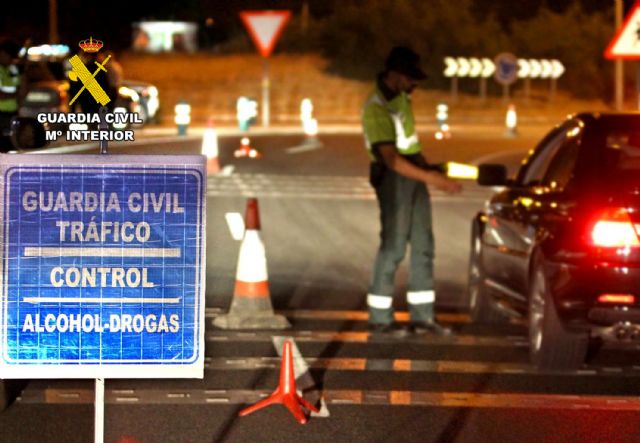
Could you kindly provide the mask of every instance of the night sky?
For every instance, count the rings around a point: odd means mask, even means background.
[[[207,16],[214,19],[219,39],[225,39],[240,28],[237,12],[243,9],[290,9],[299,14],[303,0],[187,0],[173,1],[151,0],[107,0],[103,1],[71,0],[58,0],[59,34],[63,42],[76,42],[90,35],[109,40],[113,48],[127,48],[131,42],[131,23],[144,19],[195,21],[203,28]],[[22,42],[31,37],[33,44],[46,43],[48,39],[48,0],[8,0],[3,3],[2,9],[9,12],[0,14],[0,37],[10,37]],[[609,11],[613,17],[613,0],[475,0],[475,7],[479,19],[488,14],[494,14],[502,24],[507,24],[514,19],[525,19],[535,15],[540,7],[546,6],[556,11],[561,11],[575,1],[580,1],[587,11],[599,10]],[[368,0],[307,0],[313,17],[325,17],[331,14],[332,9],[348,1],[361,3],[365,7]],[[633,0],[625,0],[625,11],[633,4]],[[421,2],[430,0],[414,0]]]

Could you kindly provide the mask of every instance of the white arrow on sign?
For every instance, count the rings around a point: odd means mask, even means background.
[[[460,77],[464,77],[468,76],[471,68],[470,64],[468,60],[468,59],[461,57],[457,57],[457,62],[459,66],[458,71],[458,76]]]
[[[493,61],[491,59],[487,58],[483,58],[482,61],[483,68],[481,73],[481,77],[485,78],[489,78],[490,77],[494,74],[495,70],[495,65]]]
[[[531,71],[531,67],[529,62],[525,59],[518,59],[518,77],[521,78],[528,78],[530,75]]]
[[[530,59],[529,61],[530,67],[530,77],[533,78],[537,78],[541,76],[542,70],[542,66],[540,62],[538,60],[534,59]]]
[[[470,69],[469,76],[473,78],[477,77],[481,74],[482,70],[482,64],[480,60],[477,58],[473,57],[469,59],[471,67]]]
[[[552,70],[551,78],[556,79],[563,75],[564,71],[565,73],[565,68],[563,64],[558,60],[553,59],[555,60],[551,60]]]
[[[541,78],[545,79],[551,77],[553,70],[552,65],[550,61],[546,59],[542,59],[541,62],[542,70],[541,74]]]
[[[458,65],[456,61],[453,57],[445,57],[444,61],[446,65],[444,72],[444,76],[447,77],[454,77],[456,74],[458,70]]]

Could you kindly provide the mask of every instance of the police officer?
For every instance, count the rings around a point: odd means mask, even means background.
[[[363,126],[366,145],[371,160],[370,181],[375,190],[380,209],[381,227],[381,242],[376,258],[367,300],[369,311],[369,326],[373,332],[402,336],[407,332],[393,324],[392,301],[395,273],[406,252],[407,244],[411,246],[410,261],[410,273],[407,297],[410,315],[410,331],[416,334],[433,333],[440,335],[449,335],[451,331],[434,322],[434,306],[435,298],[433,268],[434,248],[429,190],[431,186],[450,193],[461,191],[460,185],[429,166],[424,156],[416,133],[414,116],[411,107],[410,94],[426,75],[420,66],[420,57],[408,47],[394,47],[385,61],[385,69],[378,77],[376,87],[365,103],[363,113]]]
[[[10,127],[11,119],[18,114],[18,97],[20,81],[20,74],[17,67],[13,63],[17,56],[20,48],[18,44],[10,40],[0,41],[0,143],[0,152],[5,152],[11,149],[12,145],[10,139]]]

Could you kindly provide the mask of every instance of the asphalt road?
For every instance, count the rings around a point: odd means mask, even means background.
[[[466,182],[463,194],[452,196],[432,191],[437,249],[436,269],[439,319],[455,328],[455,339],[445,340],[432,337],[394,341],[376,340],[366,334],[365,296],[379,231],[378,212],[373,194],[367,183],[367,160],[360,135],[321,135],[319,145],[308,145],[299,135],[254,136],[251,143],[264,153],[262,160],[234,159],[232,153],[240,141],[236,136],[220,140],[221,164],[233,173],[209,177],[207,191],[207,329],[205,378],[201,380],[107,380],[106,389],[105,442],[330,441],[511,442],[608,442],[639,441],[640,421],[640,367],[634,366],[638,356],[606,348],[578,373],[538,374],[527,364],[526,328],[516,323],[490,327],[469,324],[464,311],[470,219],[492,192]],[[274,333],[214,330],[210,320],[227,309],[233,288],[239,243],[231,238],[225,219],[226,212],[243,212],[247,196],[259,198],[263,240],[266,246],[273,305],[291,319],[293,330]],[[0,415],[0,442],[85,442],[93,439],[92,381],[32,380],[16,403]],[[310,401],[324,397],[323,417],[313,417],[306,426],[299,425],[282,407],[273,407],[239,419],[237,411],[272,391],[277,386],[279,336],[292,336],[305,361],[298,360],[298,384]],[[465,131],[444,142],[427,141],[430,160],[437,162],[448,160],[505,162],[513,169],[540,134],[530,130],[525,136],[507,140],[499,129],[492,131]],[[111,153],[143,154],[199,154],[199,138],[159,140],[112,147]],[[406,266],[398,274],[398,293],[394,304],[404,322]]]

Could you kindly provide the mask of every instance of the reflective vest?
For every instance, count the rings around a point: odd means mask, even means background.
[[[10,94],[17,93],[18,86],[20,82],[20,76],[18,70],[15,66],[12,65],[8,66],[0,66],[0,91]],[[0,99],[0,112],[15,112],[18,108],[17,95],[16,97]]]
[[[411,155],[422,152],[415,127],[415,121],[411,106],[410,97],[405,93],[401,93],[388,102],[377,87],[366,101],[364,106],[362,118],[366,148],[372,161],[377,161],[371,149],[376,143],[387,142],[394,143],[399,154],[404,155]]]

